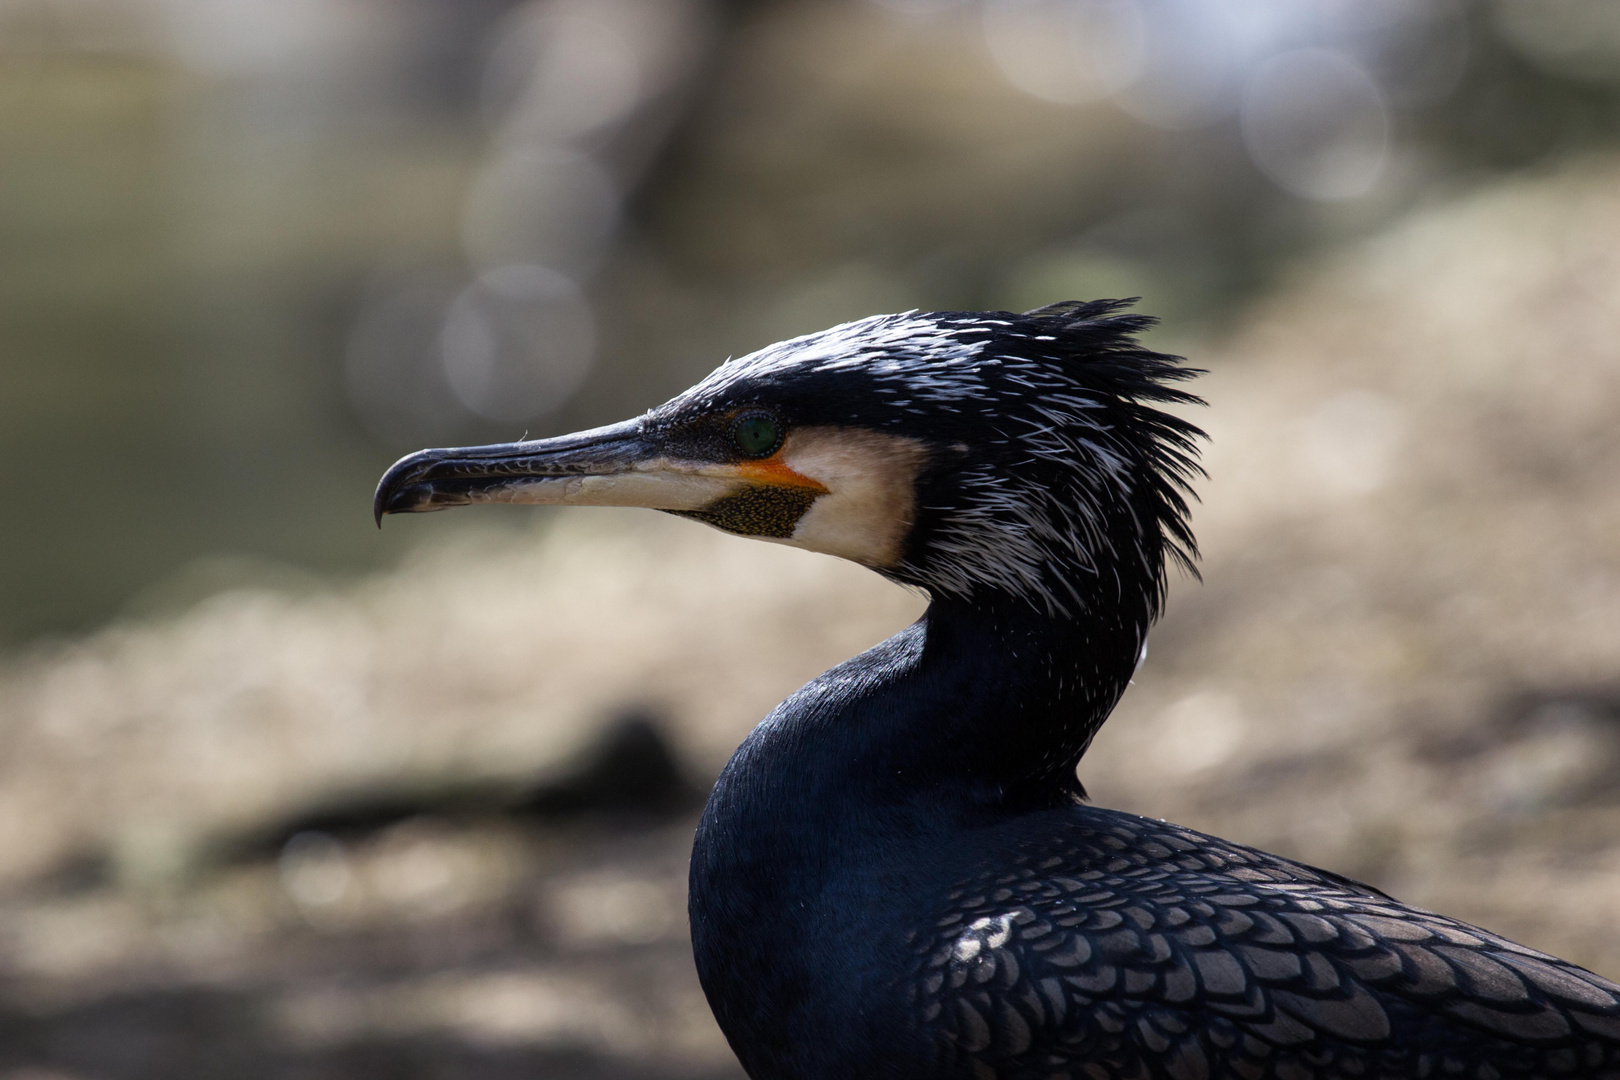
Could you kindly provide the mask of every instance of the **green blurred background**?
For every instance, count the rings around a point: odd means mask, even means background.
[[[750,724],[800,683],[915,618],[921,601],[857,568],[649,514],[490,509],[370,523],[371,486],[391,460],[420,447],[555,433],[619,419],[666,399],[731,355],[851,318],[907,308],[1024,309],[1063,299],[1137,295],[1163,322],[1150,339],[1205,366],[1210,477],[1196,515],[1205,581],[1178,580],[1146,666],[1080,769],[1097,801],[1267,846],[1620,976],[1620,145],[1620,6],[1598,0],[0,0],[0,962],[0,1080],[582,1077],[705,1080],[740,1076],[695,984],[684,923],[684,862],[702,793]]]

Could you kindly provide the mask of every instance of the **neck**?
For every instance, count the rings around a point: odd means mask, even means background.
[[[1136,667],[1147,619],[1108,609],[1072,619],[1053,618],[1020,601],[969,603],[936,599],[919,625],[923,638],[910,684],[885,688],[899,699],[892,710],[901,744],[885,739],[891,748],[927,762],[928,780],[959,786],[1012,808],[1067,802],[1082,794],[1074,772],[1079,759],[1125,689]]]
[[[851,973],[839,967],[846,954],[817,947],[832,932],[883,941],[894,927],[862,921],[895,906],[909,879],[892,861],[896,850],[922,851],[926,862],[955,844],[956,831],[1024,812],[1072,804],[1082,793],[1073,768],[1133,673],[1147,616],[1054,620],[1021,603],[971,603],[937,600],[919,622],[864,654],[828,672],[791,697],[751,733],[718,780],[697,833],[691,866],[690,910],[697,968],[722,1025],[753,1075],[787,1075],[786,1061],[796,1062],[794,1075],[850,1075],[848,1060],[812,1069],[782,1032],[819,1031],[814,1018],[849,1013],[851,1023],[870,1021],[847,1001]],[[855,984],[884,985],[897,975],[883,964],[908,955],[900,942],[874,952],[883,962],[856,973]]]
[[[849,804],[854,799],[947,812],[1016,811],[1069,803],[1083,795],[1074,767],[1129,682],[1136,666],[1148,614],[1111,609],[1072,619],[1055,618],[1010,597],[1003,602],[936,600],[916,624],[866,653],[831,670],[783,703],[746,741],[721,782],[722,790],[764,776],[794,776],[791,788],[757,793],[764,801],[783,807]]]

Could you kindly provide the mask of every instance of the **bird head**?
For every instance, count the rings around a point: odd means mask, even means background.
[[[1120,311],[1128,301],[1057,304],[1022,315],[1000,312],[907,313],[872,317],[776,344],[724,364],[688,391],[632,420],[563,437],[419,452],[399,460],[381,479],[374,502],[377,516],[483,502],[639,506],[685,515],[732,532],[844,557],[935,595],[973,603],[1011,601],[1063,618],[1136,595],[1152,617],[1162,603],[1167,558],[1190,569],[1197,550],[1186,519],[1199,429],[1153,405],[1198,402],[1173,384],[1197,372],[1134,341],[1153,320]]]

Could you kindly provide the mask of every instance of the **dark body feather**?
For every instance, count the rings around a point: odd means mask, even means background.
[[[1050,781],[1021,791],[1007,782],[1022,734],[1082,713],[1109,663],[1062,627],[1027,616],[1020,626],[937,604],[917,625],[816,680],[784,703],[748,738],[720,779],[698,832],[691,872],[691,924],[700,974],[724,1030],[755,1080],[843,1078],[1209,1078],[1620,1077],[1620,986],[1466,924],[1404,906],[1366,885],[1170,824],[1077,804],[1073,787]],[[1071,694],[1031,694],[1060,675]]]
[[[1006,835],[994,829],[979,841],[999,849],[994,872],[969,873],[934,907],[941,915],[915,945],[916,1020],[934,1034],[946,1066],[933,1076],[1202,1078],[1409,1077],[1530,1078],[1620,1075],[1620,988],[1563,962],[1459,922],[1406,907],[1365,886],[1186,829],[1106,810],[1075,808],[1030,818]]]

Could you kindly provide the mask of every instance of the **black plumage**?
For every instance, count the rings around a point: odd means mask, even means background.
[[[1195,401],[1170,385],[1192,372],[1133,341],[1145,322],[1101,301],[1028,313],[916,313],[865,320],[731,361],[695,388],[633,422],[562,439],[416,454],[392,468],[377,492],[379,514],[483,500],[638,503],[847,557],[932,594],[929,612],[911,628],[810,683],[773,711],[743,743],[715,786],[694,842],[689,903],[697,968],[717,1018],[751,1077],[765,1078],[1215,1078],[1620,1077],[1620,985],[1329,873],[1164,823],[1084,805],[1075,765],[1131,678],[1164,597],[1165,563],[1195,556],[1183,492],[1196,471],[1193,426],[1155,406]]]

